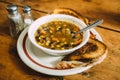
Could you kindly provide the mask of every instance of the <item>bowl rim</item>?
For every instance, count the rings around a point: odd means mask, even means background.
[[[76,49],[78,49],[87,43],[88,40],[90,35],[89,30],[83,32],[83,34],[84,35],[83,38],[85,38],[85,40],[83,40],[79,45],[70,49],[65,49],[65,50],[54,50],[54,49],[51,49],[41,46],[40,45],[36,43],[35,39],[33,39],[34,37],[32,37],[35,33],[33,33],[33,35],[31,36],[31,32],[33,27],[34,27],[37,22],[40,22],[40,20],[44,19],[49,17],[59,17],[59,16],[66,17],[67,18],[68,17],[68,18],[73,18],[74,19],[74,21],[80,22],[82,28],[86,27],[87,25],[83,21],[73,16],[70,16],[70,15],[65,15],[65,14],[51,14],[51,15],[45,15],[45,16],[43,16],[35,20],[29,27],[29,29],[28,29],[28,38],[29,38],[29,40],[32,42],[32,44],[34,44],[37,47],[43,50],[46,50],[50,52],[56,52],[56,53],[65,53],[69,51],[75,51]],[[38,27],[37,28],[38,29]],[[45,22],[46,23],[46,22]],[[35,31],[34,32],[35,32]],[[85,37],[86,36],[86,37]]]

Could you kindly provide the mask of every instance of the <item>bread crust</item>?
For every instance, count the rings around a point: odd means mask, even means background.
[[[88,19],[84,17],[79,13],[75,10],[68,8],[56,8],[58,9],[54,9],[52,13],[53,14],[64,14],[73,16],[78,18],[83,21],[87,26],[89,21]]]

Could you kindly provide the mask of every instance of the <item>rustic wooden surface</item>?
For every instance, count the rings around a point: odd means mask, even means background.
[[[120,75],[119,77],[120,71],[120,62],[119,64],[120,58],[120,4],[120,0],[26,0],[0,0],[0,80],[120,80]],[[62,7],[70,8],[75,10],[82,14],[84,16],[92,20],[100,19],[100,18],[104,19],[104,23],[101,26],[104,28],[97,27],[95,28],[99,33],[103,39],[105,44],[108,46],[108,53],[107,57],[101,64],[97,65],[90,69],[82,73],[77,74],[68,76],[56,77],[58,76],[51,76],[39,73],[31,69],[23,63],[21,59],[19,57],[16,48],[16,40],[12,39],[10,35],[9,34],[9,25],[7,15],[6,6],[8,3],[8,2],[16,4],[21,6],[25,5],[29,5],[33,8],[32,13],[35,19],[44,15],[46,15],[45,13],[41,13],[41,11],[48,12],[48,13],[52,12],[55,8]],[[21,11],[21,7],[19,7],[20,13]],[[22,2],[25,1],[27,2]]]

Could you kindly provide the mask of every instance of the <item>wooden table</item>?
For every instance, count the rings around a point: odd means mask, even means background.
[[[120,75],[119,77],[120,71],[120,62],[119,64],[120,58],[120,4],[120,0],[28,0],[25,2],[20,1],[22,0],[0,0],[0,80],[120,80]],[[95,20],[100,18],[104,19],[104,23],[100,25],[101,26],[95,28],[99,34],[100,34],[108,48],[108,53],[107,57],[102,63],[97,65],[86,71],[82,73],[77,74],[68,76],[63,76],[59,77],[55,76],[51,76],[39,73],[31,69],[23,63],[21,59],[19,58],[16,47],[16,40],[12,39],[10,35],[9,34],[9,25],[7,16],[6,5],[10,3],[13,3],[19,5],[19,9],[21,13],[21,6],[26,5],[28,5],[32,7],[32,13],[35,19],[53,11],[55,8],[62,7],[70,8],[75,10],[82,14],[84,16],[92,20]]]

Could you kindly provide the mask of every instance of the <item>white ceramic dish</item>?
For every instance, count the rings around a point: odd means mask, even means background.
[[[38,72],[50,75],[59,76],[63,76],[75,74],[80,73],[94,66],[95,65],[100,63],[105,59],[106,55],[107,54],[105,54],[99,58],[99,59],[94,62],[89,64],[90,65],[85,66],[81,66],[76,68],[63,70],[59,70],[54,68],[56,63],[57,63],[64,57],[62,56],[51,56],[47,54],[46,54],[37,48],[33,45],[31,43],[28,38],[27,31],[29,30],[26,28],[21,34],[19,37],[18,41],[17,42],[17,47],[18,53],[23,62],[28,66],[34,70]],[[96,38],[101,41],[102,41],[102,39],[98,33],[93,29],[91,29],[91,32],[96,35]]]
[[[70,53],[78,49],[84,45],[88,41],[90,33],[89,34],[89,30],[83,32],[83,39],[81,43],[77,46],[73,48],[64,50],[59,50],[49,49],[39,45],[40,44],[37,44],[35,39],[34,36],[35,33],[40,26],[41,25],[42,25],[51,21],[60,20],[61,21],[65,21],[76,25],[81,29],[87,26],[84,22],[77,18],[72,16],[61,14],[52,14],[54,15],[49,15],[41,17],[34,21],[30,26],[28,30],[28,36],[33,45],[34,45],[45,52],[51,55],[56,55],[56,56],[69,54]]]

